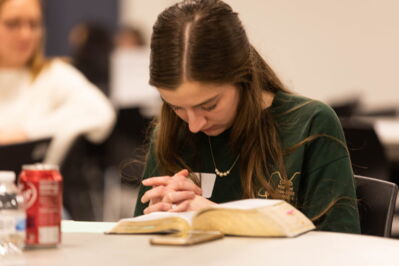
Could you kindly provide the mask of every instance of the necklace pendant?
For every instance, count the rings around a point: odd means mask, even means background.
[[[215,172],[218,176],[222,176],[220,171],[216,168],[215,167]]]
[[[223,172],[219,171],[216,166],[215,159],[213,153],[210,137],[208,135],[208,139],[211,153],[213,163],[215,168],[215,172],[217,176],[221,177],[225,177],[225,176],[229,175],[230,171],[233,169],[237,162],[240,156],[239,154],[238,154],[231,167],[227,171]]]
[[[230,172],[229,170],[224,172],[219,171],[216,167],[215,170],[216,175],[221,176],[219,177],[224,177],[228,175]]]

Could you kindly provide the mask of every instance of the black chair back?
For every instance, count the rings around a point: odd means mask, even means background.
[[[108,167],[112,167],[118,169],[122,169],[123,173],[126,169],[133,176],[141,176],[143,170],[145,157],[147,149],[147,145],[144,145],[148,140],[149,127],[151,123],[151,119],[143,116],[140,112],[139,108],[134,107],[130,108],[124,108],[118,110],[117,120],[113,131],[105,143],[106,149],[106,163]],[[134,166],[126,168],[125,163],[134,161],[135,162],[141,161],[144,163],[135,163]]]
[[[392,223],[395,210],[396,199],[398,191],[398,186],[393,183],[373,178],[355,175],[356,190],[357,194],[361,225],[361,233],[367,235],[391,237]]]
[[[330,105],[333,109],[339,118],[347,118],[351,117],[357,113],[360,103],[360,98],[356,97],[355,98],[347,99],[348,100],[332,103],[330,103]]]
[[[351,159],[353,170],[355,174],[365,176],[371,176],[383,180],[390,181],[390,167],[388,159],[386,155],[384,147],[376,133],[372,124],[362,122],[352,119],[341,120]]]
[[[38,139],[24,142],[7,145],[0,145],[0,170],[7,170],[14,171],[17,175],[21,172],[22,165],[27,164],[39,163],[43,161],[48,150],[48,148],[51,142],[51,138],[41,138],[43,139]]]
[[[73,142],[60,166],[60,170],[63,177],[63,194],[64,206],[73,220],[91,221],[102,220],[103,193],[104,185],[104,174],[105,170],[104,161],[104,146],[101,144],[94,144],[90,142],[83,135],[79,135]]]

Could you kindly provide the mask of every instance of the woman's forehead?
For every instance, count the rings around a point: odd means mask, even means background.
[[[0,6],[0,15],[3,16],[3,15],[10,16],[28,16],[34,18],[41,18],[42,13],[41,12],[41,6],[39,0],[5,0]]]
[[[178,106],[192,107],[203,103],[223,94],[226,90],[230,89],[235,88],[234,86],[229,84],[221,85],[217,85],[208,83],[192,82],[183,82],[180,86],[173,90],[167,89],[158,88],[161,96],[167,103]]]

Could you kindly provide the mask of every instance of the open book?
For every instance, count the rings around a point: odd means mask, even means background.
[[[179,213],[167,212],[156,212],[146,215],[139,216],[134,218],[121,219],[108,233],[115,234],[161,233],[183,232],[187,232],[191,230],[206,231],[218,231],[226,235],[249,236],[284,237],[293,237],[308,231],[315,229],[314,225],[307,217],[294,207],[288,203],[282,200],[254,199],[247,199],[220,204],[215,207],[208,208],[195,212],[183,212]]]

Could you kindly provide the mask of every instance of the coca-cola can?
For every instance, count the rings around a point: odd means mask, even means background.
[[[44,164],[23,165],[19,180],[22,189],[25,201],[27,222],[26,233],[26,243],[27,247],[53,247],[58,245],[61,241],[61,229],[62,207],[62,177],[57,166]]]

